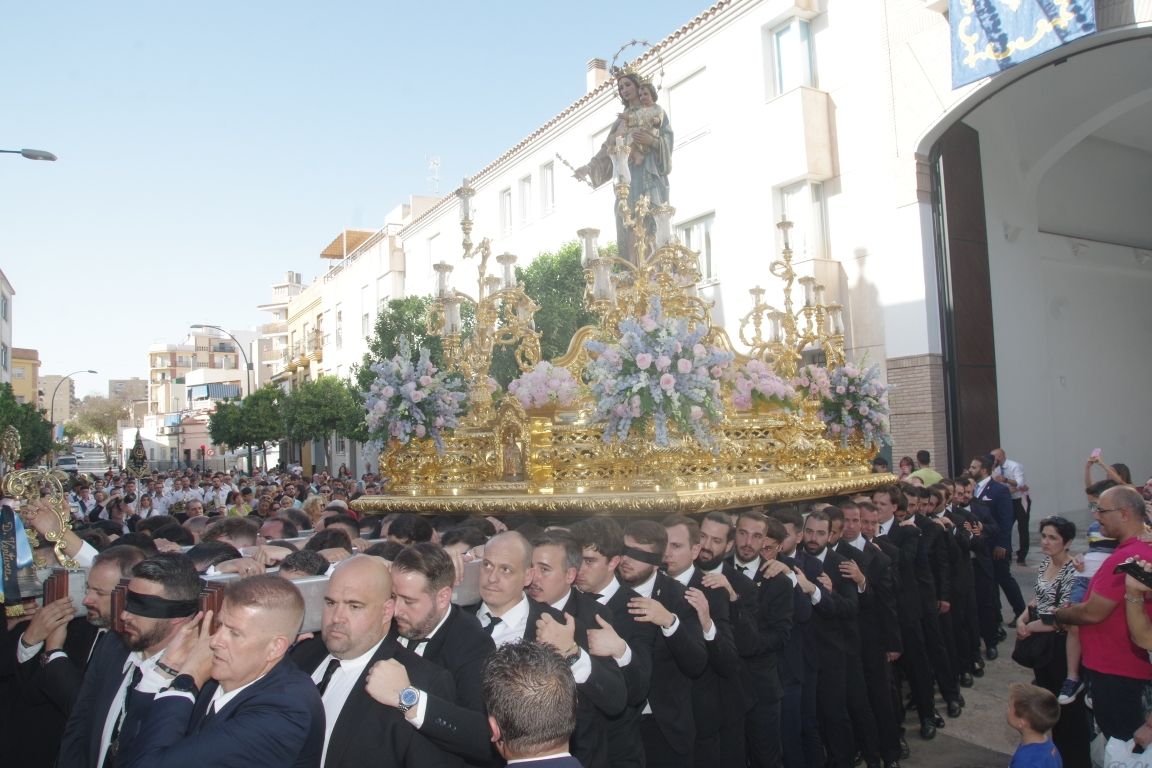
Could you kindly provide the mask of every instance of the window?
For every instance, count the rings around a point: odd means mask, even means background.
[[[716,278],[713,264],[711,235],[715,214],[711,213],[677,226],[677,235],[684,246],[699,253],[699,265],[702,281],[712,280]]]
[[[337,433],[335,440],[335,453],[339,455],[345,454],[346,450],[345,438]]]
[[[501,225],[501,232],[505,234],[511,232],[513,220],[512,201],[512,197],[511,188],[503,189],[499,194],[500,219]]]
[[[789,242],[796,260],[815,259],[825,258],[826,240],[826,209],[821,183],[800,182],[789,186],[780,188],[776,194],[777,213],[776,220],[786,216],[793,225],[789,233]],[[783,248],[782,238],[778,244]]]
[[[806,19],[794,18],[766,32],[766,45],[770,87],[769,98],[775,97],[801,86],[815,86],[813,55],[810,26]]]
[[[389,299],[390,295],[388,281],[388,275],[377,277],[377,291],[376,295],[378,304],[377,305],[378,311],[383,311]]]
[[[367,311],[362,314],[361,331],[362,336],[366,338],[371,334],[371,324],[370,315]]]
[[[9,297],[6,295],[0,295],[0,319],[7,320],[9,319]]]
[[[337,304],[335,311],[335,347],[338,349],[342,348],[342,310],[341,305]]]
[[[524,177],[519,180],[518,188],[519,196],[519,220],[521,225],[528,223],[531,218],[532,184],[532,178],[530,175]]]
[[[554,164],[550,162],[540,167],[540,215],[545,216],[551,213],[554,208]]]
[[[21,380],[25,378],[25,372],[26,370],[24,366],[18,366],[13,368],[12,375],[13,379],[17,379]]]

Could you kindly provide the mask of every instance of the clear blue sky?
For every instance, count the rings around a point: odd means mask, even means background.
[[[427,156],[440,156],[440,194],[446,193],[584,93],[586,60],[610,56],[632,37],[657,42],[709,6],[706,0],[662,0],[658,2],[429,2],[253,0],[182,3],[124,0],[108,3],[48,0],[8,4],[0,30],[0,149],[43,148],[60,156],[55,164],[0,154],[0,265],[15,288],[13,345],[39,349],[42,375],[94,368],[99,376],[78,375],[76,394],[107,393],[107,378],[147,377],[146,348],[155,341],[178,342],[195,322],[250,329],[270,318],[256,309],[287,270],[300,271],[307,282],[323,270],[318,252],[344,228],[378,228],[386,213],[413,194],[429,194]]]

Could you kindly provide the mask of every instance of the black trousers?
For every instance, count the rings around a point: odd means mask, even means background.
[[[901,636],[903,651],[898,663],[904,677],[908,682],[911,689],[912,698],[916,705],[919,719],[930,718],[935,713],[931,666],[925,647],[922,627],[920,622],[915,620],[901,625]],[[903,708],[902,700],[897,706]]]
[[[922,625],[925,649],[928,655],[934,676],[941,695],[947,701],[955,700],[958,696],[958,679],[950,660],[943,631],[941,627],[940,616],[935,605],[922,605]]]
[[[757,686],[757,702],[744,718],[743,737],[741,744],[746,744],[748,764],[756,768],[778,768],[785,763],[782,741],[784,732],[780,694],[775,690],[765,690],[765,686]],[[800,736],[798,727],[795,736]],[[727,731],[721,730],[722,736]]]
[[[869,699],[868,684],[865,676],[861,656],[850,653],[846,658],[847,708],[855,738],[855,747],[868,761],[881,759],[877,720]]]
[[[682,768],[694,764],[694,757],[692,751],[682,754],[675,751],[665,738],[661,729],[654,716],[650,715],[642,715],[640,719],[640,734],[645,754],[645,765],[649,768]]]
[[[835,768],[853,768],[855,753],[855,739],[851,720],[848,713],[847,690],[847,665],[844,657],[836,659],[828,658],[822,660],[817,675],[817,689],[820,727],[828,754],[828,766]]]
[[[1018,548],[1016,554],[1019,559],[1025,558],[1029,554],[1030,540],[1030,505],[1026,505],[1024,499],[1013,499],[1012,501],[1017,530],[1018,540]]]
[[[1021,614],[1026,608],[1026,604],[1023,598],[1022,593],[1018,584],[1011,574],[1011,551],[1001,560],[992,559],[993,574],[997,584],[1007,599],[1015,615]],[[997,604],[997,610],[1001,607]]]
[[[1084,696],[1080,695],[1071,704],[1061,707],[1059,719],[1052,731],[1053,742],[1060,751],[1064,768],[1091,768],[1089,714],[1084,702]],[[1060,632],[1057,636],[1054,654],[1049,664],[1034,670],[1036,685],[1057,695],[1067,672],[1065,645],[1067,636]]]
[[[865,681],[868,700],[876,726],[876,732],[880,756],[885,763],[896,762],[900,759],[900,732],[899,720],[893,707],[891,665],[887,660],[885,651],[879,650],[872,652],[865,651],[861,658],[862,671]]]
[[[1136,730],[1143,725],[1146,716],[1143,703],[1144,689],[1150,682],[1116,675],[1102,673],[1085,668],[1088,685],[1092,696],[1094,717],[1102,733],[1109,738],[1114,737],[1125,741],[1131,739]]]
[[[993,648],[998,644],[999,604],[999,594],[992,559],[987,556],[973,559],[974,583],[977,605],[977,620],[979,635],[983,640],[986,648]]]

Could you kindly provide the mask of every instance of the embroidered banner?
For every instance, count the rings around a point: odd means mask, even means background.
[[[979,80],[1096,31],[1095,0],[949,0],[952,54],[952,83],[954,88]]]

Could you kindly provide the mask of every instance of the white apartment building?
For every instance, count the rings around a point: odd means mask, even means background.
[[[12,353],[13,345],[12,320],[14,289],[5,274],[0,269],[0,383],[12,383]]]
[[[1152,418],[1137,406],[1151,366],[1139,349],[1152,320],[1152,219],[1143,211],[1152,191],[1152,93],[1145,64],[1152,53],[1152,1],[1097,0],[1098,32],[959,90],[950,88],[950,29],[943,0],[721,0],[665,39],[636,64],[660,85],[659,102],[669,114],[675,137],[670,183],[675,227],[683,242],[701,251],[701,294],[715,301],[714,319],[736,342],[756,284],[779,296],[780,283],[767,272],[782,243],[774,224],[784,215],[792,221],[798,272],[815,274],[828,285],[828,299],[846,306],[849,356],[882,364],[890,384],[895,456],[928,448],[942,471],[965,467],[970,456],[1001,445],[1026,466],[1037,507],[1055,512],[1082,506],[1079,470],[1092,447],[1129,464],[1142,479],[1152,470]],[[562,161],[580,166],[597,150],[620,108],[613,84],[594,62],[586,94],[473,175],[474,242],[489,236],[495,253],[512,252],[525,262],[574,238],[580,228],[597,227],[602,245],[615,239],[612,190],[576,183]],[[289,327],[298,329],[295,375],[345,374],[365,349],[354,329],[375,300],[434,292],[436,263],[452,264],[454,287],[474,295],[475,261],[461,259],[458,200],[450,194],[428,206],[416,205],[357,246],[289,305]]]

